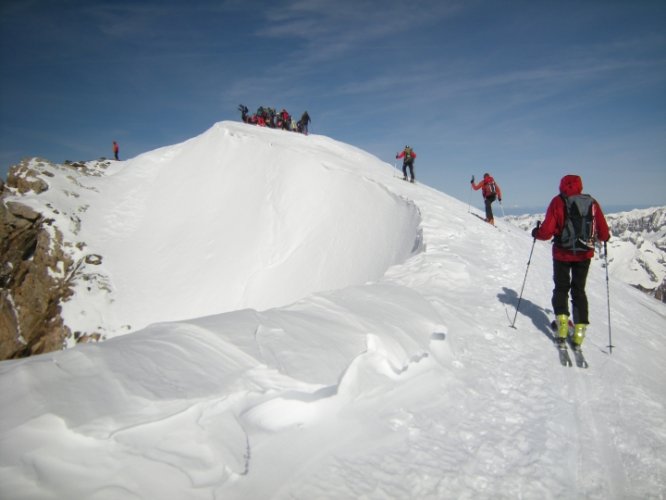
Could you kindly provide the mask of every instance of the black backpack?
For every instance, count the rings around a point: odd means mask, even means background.
[[[563,229],[560,235],[555,237],[554,242],[560,248],[572,251],[587,251],[594,248],[595,237],[594,204],[595,200],[589,194],[581,194],[568,197],[561,195],[565,206],[565,216]]]

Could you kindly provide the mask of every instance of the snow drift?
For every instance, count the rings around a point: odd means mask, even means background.
[[[192,318],[155,323],[134,333],[56,353],[0,363],[0,495],[4,498],[104,499],[391,498],[659,498],[666,489],[666,390],[663,383],[666,306],[615,280],[607,290],[600,259],[593,260],[587,284],[592,321],[585,347],[590,369],[561,368],[550,336],[551,257],[548,244],[536,242],[516,326],[509,328],[534,241],[520,229],[499,219],[497,229],[480,220],[478,210],[435,190],[396,179],[391,166],[355,148],[321,137],[305,136],[222,123],[197,139],[116,165],[94,182],[78,178],[78,196],[57,200],[57,190],[49,189],[48,203],[61,203],[60,214],[73,210],[64,204],[90,204],[85,214],[97,227],[82,225],[69,237],[81,238],[106,255],[103,264],[114,283],[111,291],[78,289],[67,316],[82,323],[95,313],[99,321],[122,312],[138,323],[177,316]],[[249,303],[283,299],[282,305],[264,310],[248,308],[197,317],[193,315],[212,292],[231,299],[220,280],[234,284]],[[289,304],[283,290],[302,293],[311,273],[318,286],[331,287],[338,271],[356,282],[310,293]],[[222,270],[259,277],[247,287],[221,274]],[[318,223],[345,216],[354,207],[353,216],[320,235]],[[607,297],[612,299],[613,355],[608,354]],[[366,251],[385,262],[375,268],[371,261],[347,272]],[[349,262],[330,262],[328,255],[349,248]],[[225,200],[231,199],[251,213],[229,213]],[[219,254],[235,259],[237,270],[216,261]],[[198,231],[200,217],[220,230]],[[51,182],[72,191],[71,181],[55,177]],[[195,280],[187,281],[178,266],[188,266]],[[291,284],[292,259],[302,259],[293,272],[298,286]],[[224,163],[235,147],[236,165]],[[374,203],[392,215],[378,214]],[[176,297],[160,293],[167,286]],[[169,232],[175,226],[191,232]],[[240,171],[254,180],[249,186]]]
[[[361,151],[342,147],[331,139],[221,122],[200,136],[178,145],[163,148],[118,165],[106,175],[92,180],[87,186],[99,194],[81,218],[80,237],[91,251],[104,256],[99,271],[109,276],[111,294],[99,303],[97,314],[92,313],[84,285],[64,309],[65,320],[72,330],[91,330],[104,323],[107,337],[117,333],[135,330],[157,321],[183,319],[245,308],[264,309],[287,304],[314,292],[365,283],[380,278],[388,268],[420,250],[420,214],[414,203],[393,193],[366,176],[358,165],[377,168],[377,159]]]

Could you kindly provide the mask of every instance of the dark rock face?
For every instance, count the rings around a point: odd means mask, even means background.
[[[2,204],[0,208],[0,231],[2,268],[0,274],[0,359],[14,358],[61,349],[70,333],[60,317],[60,301],[66,298],[70,292],[65,283],[52,277],[49,273],[61,262],[70,267],[72,262],[63,254],[60,245],[51,245],[51,236],[45,228],[46,222],[40,215],[31,220],[14,213]],[[25,207],[21,207],[18,212],[25,213]],[[55,235],[56,241],[59,234],[56,230]]]
[[[72,293],[66,279],[56,278],[57,274],[52,272],[59,268],[71,269],[73,262],[63,251],[61,233],[51,225],[51,221],[27,206],[16,202],[5,202],[3,195],[0,199],[0,359],[17,358],[61,349],[65,341],[71,334],[61,319],[59,303]],[[24,170],[21,164],[11,170],[6,185],[22,193],[32,190],[42,192],[48,189],[48,184]]]
[[[62,318],[62,304],[69,300],[77,282],[86,282],[88,291],[94,288],[108,290],[107,278],[96,270],[103,262],[103,255],[85,252],[85,241],[65,241],[64,231],[70,239],[80,230],[80,219],[76,213],[87,210],[88,205],[81,205],[71,210],[55,205],[57,195],[78,198],[77,189],[95,189],[79,184],[79,178],[100,176],[109,164],[105,159],[89,162],[68,162],[55,164],[43,159],[29,158],[10,168],[6,183],[0,180],[0,360],[23,357],[58,350],[76,343],[101,341],[105,336],[97,331],[71,331]],[[69,181],[71,187],[52,193],[48,190],[56,185],[50,179]]]

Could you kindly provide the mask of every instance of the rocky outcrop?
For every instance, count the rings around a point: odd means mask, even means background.
[[[73,262],[63,249],[61,233],[52,225],[52,221],[25,205],[14,201],[7,201],[3,195],[0,199],[0,359],[16,358],[61,349],[65,341],[71,334],[60,316],[60,302],[72,294],[68,282],[72,274]],[[6,185],[21,193],[31,190],[42,192],[48,189],[48,184],[25,170],[20,165],[11,169]]]
[[[76,237],[81,223],[79,214],[87,209],[89,205],[67,202],[80,199],[80,191],[95,191],[94,187],[84,185],[87,178],[101,176],[110,163],[104,159],[88,162],[68,162],[57,164],[38,158],[29,158],[10,168],[6,182],[0,181],[0,360],[21,357],[58,350],[76,343],[98,341],[104,338],[102,326],[89,331],[72,331],[63,319],[62,306],[75,292],[77,285],[85,291],[109,291],[108,278],[98,271],[104,257],[86,251],[87,244]]]
[[[109,292],[108,278],[98,270],[103,260],[102,255],[86,252],[87,245],[77,237],[81,222],[79,214],[87,209],[89,205],[70,202],[79,199],[81,191],[97,191],[85,183],[86,178],[101,176],[110,163],[105,160],[57,164],[38,158],[29,158],[10,168],[6,182],[0,181],[0,360],[22,357],[57,350],[82,342],[95,342],[104,338],[102,325],[90,331],[72,331],[63,319],[62,307],[75,292],[77,285],[84,293]]]
[[[48,190],[48,183],[39,177],[39,172],[31,168],[29,160],[25,160],[13,167],[8,171],[7,186],[15,189],[20,194],[24,194],[31,191],[38,193]]]

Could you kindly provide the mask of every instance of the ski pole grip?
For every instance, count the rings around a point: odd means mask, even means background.
[[[532,233],[533,237],[535,243],[536,241],[536,233],[540,227],[541,223],[541,221],[537,221],[536,226],[536,228],[532,230]]]

